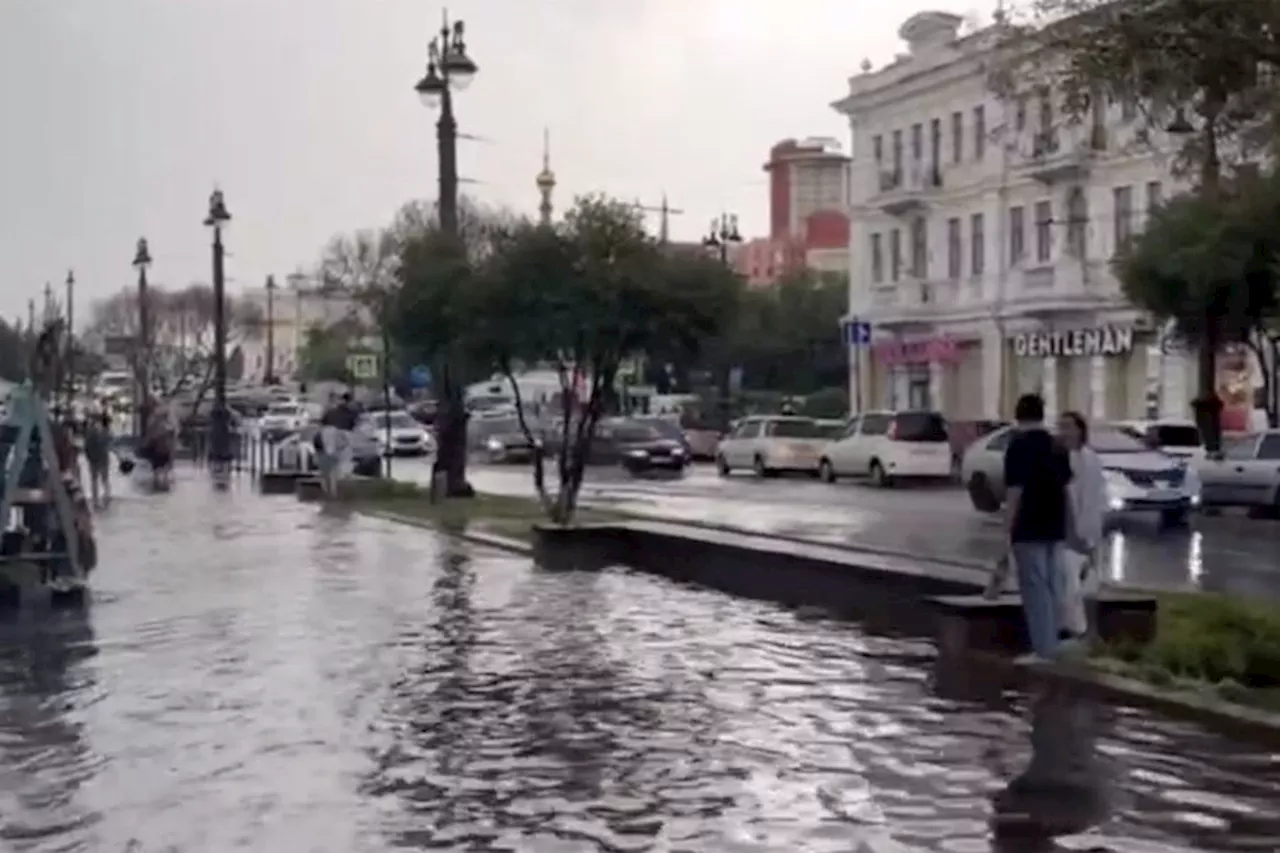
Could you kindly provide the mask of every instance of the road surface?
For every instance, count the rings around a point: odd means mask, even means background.
[[[989,564],[1001,552],[1002,540],[998,519],[975,512],[963,491],[953,487],[897,487],[883,491],[847,481],[829,485],[806,477],[760,480],[746,474],[720,478],[711,466],[698,465],[680,479],[637,479],[614,467],[591,470],[584,488],[583,500],[612,503],[622,509],[674,519],[730,526],[809,540],[844,544],[961,562]],[[1228,515],[1196,518],[1190,530],[1159,531],[1152,518],[1136,517],[1109,538],[1104,553],[1104,577],[1114,582],[1175,588],[1190,586],[1280,599],[1280,523]],[[509,495],[533,495],[530,470],[523,466],[481,465],[471,467],[471,480],[478,490]],[[429,468],[424,460],[398,459],[393,462],[394,476],[426,482]]]

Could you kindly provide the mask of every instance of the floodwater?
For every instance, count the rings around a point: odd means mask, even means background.
[[[1062,696],[1035,701],[985,692],[963,671],[935,672],[931,646],[924,641],[869,635],[846,623],[800,618],[788,611],[621,570],[588,573],[536,570],[525,559],[463,545],[420,531],[245,493],[216,495],[192,479],[170,495],[122,499],[101,522],[103,562],[91,607],[0,625],[0,849],[7,851],[368,853],[397,850],[516,851],[523,853],[686,851],[690,853],[1108,850],[1116,853],[1280,849],[1280,758],[1137,712],[1102,709]],[[1041,849],[1025,838],[997,848],[990,830],[995,803],[1075,833]],[[1016,798],[1002,792],[1035,753]]]

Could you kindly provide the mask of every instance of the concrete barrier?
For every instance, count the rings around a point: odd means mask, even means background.
[[[299,501],[306,502],[317,502],[323,499],[325,495],[322,479],[315,477],[300,477],[295,480],[295,493]]]

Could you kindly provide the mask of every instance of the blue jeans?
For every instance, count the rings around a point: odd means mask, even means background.
[[[1064,596],[1062,564],[1063,542],[1014,542],[1012,547],[1029,638],[1033,653],[1044,658],[1053,658],[1057,654],[1061,627],[1060,604]]]

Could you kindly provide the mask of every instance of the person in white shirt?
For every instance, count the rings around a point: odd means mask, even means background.
[[[1088,444],[1089,434],[1087,421],[1079,412],[1069,411],[1060,416],[1057,435],[1070,456],[1072,479],[1068,487],[1068,496],[1072,506],[1077,547],[1065,549],[1062,569],[1065,573],[1061,620],[1064,629],[1076,637],[1086,636],[1090,629],[1084,600],[1096,591],[1096,567],[1102,539],[1107,503],[1106,485],[1103,466],[1098,455]]]

